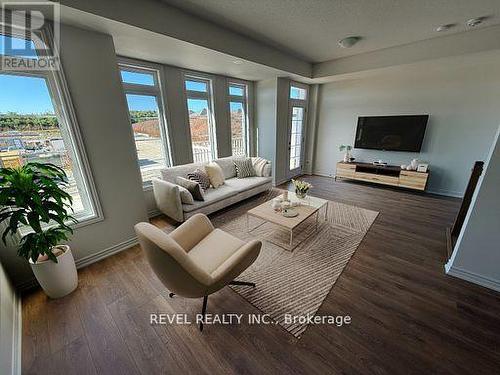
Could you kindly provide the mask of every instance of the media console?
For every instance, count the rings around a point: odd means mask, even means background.
[[[389,165],[383,166],[367,163],[351,162],[353,163],[339,162],[337,163],[335,179],[342,178],[370,182],[380,184],[407,188],[417,190],[424,191],[428,180],[429,172],[422,172],[403,170],[398,166],[393,166]]]

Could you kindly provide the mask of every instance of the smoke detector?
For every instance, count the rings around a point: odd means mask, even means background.
[[[339,46],[343,48],[350,48],[362,39],[360,36],[349,36],[338,41]]]

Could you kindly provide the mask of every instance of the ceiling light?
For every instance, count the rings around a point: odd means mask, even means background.
[[[233,60],[233,63],[237,65],[242,65],[244,62],[241,60]]]
[[[469,19],[466,23],[467,26],[470,27],[474,27],[482,23],[484,19],[483,17],[481,17],[477,18]]]
[[[442,32],[447,31],[451,28],[455,27],[457,25],[455,24],[444,24],[439,26],[434,30],[437,32]]]
[[[355,44],[361,40],[361,37],[359,36],[349,36],[338,41],[338,44],[343,48],[350,48]]]

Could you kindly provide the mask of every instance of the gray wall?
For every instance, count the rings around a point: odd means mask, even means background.
[[[62,62],[85,146],[104,215],[103,221],[76,229],[70,245],[77,261],[105,250],[120,248],[121,244],[126,247],[135,241],[133,226],[137,222],[147,220],[146,207],[137,161],[133,137],[127,114],[127,108],[119,76],[113,42],[110,36],[63,25],[61,32],[62,44]],[[3,264],[15,284],[22,284],[32,279],[31,269],[23,259],[16,257],[14,249],[0,249]]]
[[[257,131],[257,139],[258,155],[271,161],[273,170],[273,180],[276,175],[276,126],[277,88],[277,79],[271,79],[269,80],[258,81],[255,85],[255,101],[256,105],[255,120]]]
[[[318,123],[314,170],[317,174],[334,175],[336,163],[343,158],[338,149],[339,144],[353,144],[358,116],[369,115],[431,114],[421,153],[387,152],[355,149],[353,153],[358,161],[372,161],[379,158],[396,165],[407,164],[413,158],[430,162],[431,172],[428,190],[445,195],[462,196],[474,161],[485,159],[500,116],[498,97],[500,90],[500,65],[498,59],[480,59],[463,65],[460,57],[455,59],[386,69],[362,78],[329,83],[320,86]]]
[[[499,127],[490,152],[489,161],[486,166],[482,178],[479,183],[461,232],[457,241],[453,255],[446,267],[447,273],[479,284],[500,291],[500,201],[499,197],[500,177],[500,143],[498,139],[500,131]]]

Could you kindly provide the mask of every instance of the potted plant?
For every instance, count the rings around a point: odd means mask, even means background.
[[[7,235],[17,239],[18,230],[22,228],[18,251],[18,255],[24,257],[30,264],[36,278],[47,295],[52,298],[63,297],[76,289],[78,283],[76,267],[70,247],[61,243],[68,240],[68,234],[74,233],[68,223],[77,223],[75,219],[67,212],[71,209],[72,197],[64,190],[68,188],[68,179],[64,170],[52,164],[28,163],[20,167],[0,169],[0,222],[6,226],[1,239],[6,244]]]
[[[305,198],[308,192],[312,186],[313,185],[305,181],[292,179],[292,182],[295,188],[295,193],[298,198],[303,199]]]
[[[343,145],[343,144],[339,146],[339,151],[341,152],[345,151],[344,157],[343,161],[347,163],[348,161],[349,163],[351,158],[350,151],[352,150],[352,146],[348,145]]]

